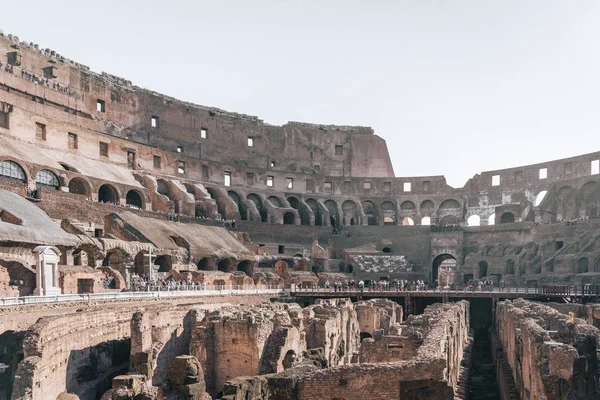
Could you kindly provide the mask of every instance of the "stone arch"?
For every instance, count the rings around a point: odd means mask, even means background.
[[[432,263],[432,273],[431,277],[432,281],[436,281],[436,279],[439,283],[440,273],[440,267],[445,261],[449,260],[453,260],[454,262],[454,266],[456,266],[456,258],[452,254],[444,253],[435,257]]]
[[[515,263],[513,259],[509,259],[506,263],[505,274],[508,275],[514,275],[515,273]]]
[[[257,194],[253,193],[252,193],[247,196],[247,200],[249,200],[255,203],[257,209],[261,217],[262,222],[267,222],[268,220],[267,210],[263,207],[263,204],[261,198]]]
[[[296,352],[293,350],[288,350],[283,359],[282,364],[284,370],[293,367],[294,364],[296,360]]]
[[[78,194],[86,196],[86,197],[90,197],[92,191],[91,188],[91,184],[85,179],[81,177],[74,177],[69,181],[68,188],[70,193]]]
[[[38,171],[35,178],[36,186],[40,186],[49,188],[54,190],[58,190],[60,188],[60,184],[58,176],[53,172],[47,169],[43,169]]]
[[[367,200],[362,203],[363,210],[367,218],[367,224],[370,225],[378,225],[378,220],[377,211],[375,205],[372,201]]]
[[[481,219],[479,215],[473,214],[467,220],[467,225],[470,226],[480,226],[480,221]]]
[[[27,173],[26,173],[24,168],[18,163],[14,161],[10,160],[4,160],[0,162],[0,178],[14,180],[26,183],[28,179]]]
[[[454,225],[458,225],[459,223],[459,218],[453,215],[446,215],[439,221],[439,225],[444,226]]]
[[[310,225],[310,213],[309,215],[307,208],[306,210],[306,205],[303,205],[297,197],[291,196],[287,198],[287,199],[291,207],[297,210],[300,218],[301,225]]]
[[[402,211],[411,211],[416,209],[416,206],[414,202],[407,200],[402,203],[400,207]]]
[[[143,277],[147,275],[148,271],[148,257],[146,257],[147,252],[146,250],[142,250],[137,253],[134,258],[134,271],[138,276]]]
[[[596,273],[600,272],[600,256],[596,258],[593,269],[593,272],[597,272]]]
[[[238,210],[239,213],[242,220],[246,220],[248,219],[247,214],[247,210],[246,206],[243,202],[241,197],[236,191],[230,190],[228,191],[227,192],[228,196],[232,199],[237,206]]]
[[[115,248],[106,252],[106,254],[102,262],[102,267],[110,267],[116,270],[123,270],[126,260],[127,262],[128,254],[125,250],[119,248]]]
[[[340,219],[338,214],[337,203],[333,200],[330,199],[325,201],[325,206],[329,212],[330,220],[330,225],[334,227],[339,227],[340,223]]]
[[[421,221],[421,225],[426,226],[431,225],[431,217],[427,216],[423,217],[422,217]]]
[[[166,196],[170,198],[170,186],[168,181],[164,179],[158,179],[156,180],[157,184],[157,193]]]
[[[104,184],[99,187],[98,193],[98,202],[118,204],[119,200],[118,192],[115,187],[109,184]]]
[[[488,218],[488,225],[495,225],[495,212],[493,212]]]
[[[384,220],[384,225],[397,225],[396,207],[394,203],[390,201],[383,201],[380,206],[382,211],[382,213]]]
[[[217,268],[219,271],[226,272],[230,273],[233,272],[233,268],[234,264],[232,259],[230,258],[225,258],[219,262]]]
[[[439,208],[442,210],[453,209],[460,209],[460,204],[457,200],[453,199],[447,199],[441,203]]]
[[[273,206],[281,208],[282,207],[282,203],[280,198],[276,196],[272,195],[273,196],[269,196],[267,199]]]
[[[425,200],[421,203],[420,207],[420,211],[422,215],[430,216],[433,214],[434,210],[434,205],[433,201],[429,200]]]
[[[479,278],[483,278],[487,276],[488,270],[488,262],[484,260],[482,260],[478,263],[477,270],[477,277]]]
[[[558,212],[562,212],[562,215],[558,216],[559,218],[566,219],[573,219],[579,217],[579,209],[578,192],[573,187],[569,186],[562,186],[557,192]]]
[[[362,342],[366,339],[372,338],[372,335],[370,333],[366,332],[360,332],[360,342]]]
[[[500,224],[509,223],[515,222],[515,215],[511,212],[505,212],[501,215],[500,220]]]
[[[357,206],[355,202],[351,200],[347,200],[342,204],[343,218],[343,224],[346,225],[355,225],[351,222],[356,222],[358,218],[357,217]]]
[[[392,253],[392,249],[390,247],[386,246],[387,247],[383,247],[382,250],[383,253]]]
[[[242,260],[237,266],[237,271],[241,271],[245,273],[247,276],[252,277],[254,268],[252,262],[248,260]]]
[[[318,202],[314,199],[311,198],[306,200],[307,205],[309,206],[312,211],[314,215],[315,223],[316,226],[320,226],[323,225],[323,214],[320,207],[319,206]]]
[[[144,204],[143,197],[136,189],[132,189],[127,192],[126,197],[126,205],[132,207],[142,209],[144,209]]]
[[[596,185],[589,187],[590,191],[581,196],[584,202],[585,210],[585,216],[591,218],[596,218],[600,216],[600,184],[596,182]]]
[[[198,270],[205,271],[215,270],[209,257],[204,257],[197,262],[197,266]]]
[[[158,272],[169,272],[172,268],[172,257],[169,255],[160,255],[155,259],[154,264],[158,266]]]
[[[408,217],[404,217],[403,222],[402,220],[402,225],[405,226],[410,226],[414,225],[414,220],[412,218]]]
[[[577,272],[575,273],[585,273],[589,272],[589,259],[586,257],[582,257],[577,260]]]
[[[286,212],[283,216],[283,223],[285,224],[294,225],[295,223],[295,217],[294,213],[290,212]]]

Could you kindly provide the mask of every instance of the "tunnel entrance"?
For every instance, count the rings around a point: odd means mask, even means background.
[[[491,350],[490,328],[492,327],[494,315],[492,311],[492,298],[482,299],[471,298],[470,300],[470,325],[474,333],[474,340],[472,352],[472,356],[471,377],[469,398],[472,400],[492,400],[501,399],[500,395],[499,386],[497,382]]]

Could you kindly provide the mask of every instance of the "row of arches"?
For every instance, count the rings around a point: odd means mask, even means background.
[[[70,193],[80,194],[91,198],[91,186],[88,181],[80,177],[74,177],[67,184],[59,178],[56,173],[47,169],[41,169],[36,173],[35,180],[37,187],[43,187],[55,190],[59,190],[61,186],[67,186]],[[27,175],[23,167],[14,161],[10,160],[4,160],[0,162],[0,178],[18,181],[23,183],[27,183]],[[98,201],[108,203],[119,203],[119,198],[118,191],[113,185],[107,184],[102,184],[98,190]],[[125,194],[126,205],[140,208],[144,207],[143,195],[138,190],[132,189]]]
[[[515,222],[516,218],[514,213],[508,211],[501,214],[499,223],[510,223]],[[474,214],[467,218],[467,226],[480,226],[482,221],[480,215]],[[496,216],[495,212],[488,216],[487,221],[487,225],[496,225]]]

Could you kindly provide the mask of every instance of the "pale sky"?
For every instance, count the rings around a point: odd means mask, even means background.
[[[135,84],[194,103],[257,116],[272,125],[291,121],[370,126],[387,141],[396,176],[445,175],[450,185],[461,188],[470,177],[483,171],[541,162],[592,152],[600,149],[600,1],[596,0],[474,0],[470,1],[394,0],[219,1],[191,0],[101,0],[93,2],[78,0],[29,0],[25,3],[0,1],[0,29],[87,65],[97,72],[104,71],[130,80]]]

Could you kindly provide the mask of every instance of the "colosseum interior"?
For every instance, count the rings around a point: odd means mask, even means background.
[[[100,72],[11,34],[0,33],[0,400],[308,399],[588,399],[600,399],[600,305],[600,212],[599,151],[575,157],[475,174],[462,188],[449,187],[444,176],[395,177],[385,141],[369,127],[324,125],[294,122],[275,127],[256,117],[193,104],[135,86],[126,79]]]

